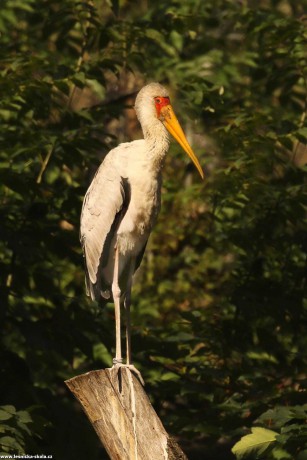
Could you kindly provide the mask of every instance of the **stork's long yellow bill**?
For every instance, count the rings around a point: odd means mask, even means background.
[[[175,139],[181,146],[191,159],[199,172],[203,180],[204,178],[204,173],[200,164],[197,158],[187,140],[185,135],[173,110],[171,105],[169,104],[161,108],[160,114],[162,115],[160,119],[166,128]]]

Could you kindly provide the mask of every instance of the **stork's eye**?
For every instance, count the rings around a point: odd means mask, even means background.
[[[170,100],[168,96],[163,96],[165,97],[156,96],[158,97],[154,97],[155,104],[160,105],[166,105],[170,103]]]
[[[157,115],[157,116],[160,120],[161,109],[162,111],[164,107],[169,105],[170,104],[170,100],[168,96],[163,96],[165,97],[156,96],[158,97],[154,97],[155,104]]]

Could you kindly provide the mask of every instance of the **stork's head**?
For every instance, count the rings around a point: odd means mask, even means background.
[[[168,92],[163,86],[158,83],[151,83],[141,89],[137,96],[135,103],[135,109],[143,130],[145,138],[152,131],[158,131],[162,124],[178,142],[189,156],[192,160],[199,172],[202,178],[204,178],[204,173],[197,158],[188,142],[184,133],[178,121],[170,103]]]

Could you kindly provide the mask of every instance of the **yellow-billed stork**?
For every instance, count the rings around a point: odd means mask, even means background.
[[[202,178],[204,173],[184,134],[171,106],[167,90],[158,83],[151,83],[141,89],[136,98],[135,109],[144,134],[144,139],[121,144],[108,153],[98,170],[85,196],[82,209],[80,236],[85,260],[87,293],[94,300],[113,300],[115,307],[116,350],[113,367],[126,366],[140,374],[131,363],[130,312],[131,291],[133,274],[140,265],[149,236],[160,209],[162,179],[161,174],[165,156],[169,147],[169,139],[168,132],[176,139],[195,164]],[[120,309],[121,298],[126,310],[126,334],[127,364],[123,364],[121,348],[121,332]]]

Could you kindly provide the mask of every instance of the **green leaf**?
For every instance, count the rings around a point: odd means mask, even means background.
[[[31,415],[26,411],[18,411],[17,414],[19,421],[24,424],[31,423],[32,421]]]
[[[0,421],[3,420],[1,421],[7,420],[13,417],[16,412],[16,410],[14,406],[10,405],[0,406]]]
[[[274,425],[274,428],[280,428],[294,418],[294,412],[293,407],[288,407],[278,406],[273,409],[270,409],[261,415],[258,419],[259,422],[266,425],[268,422],[272,425]]]
[[[0,447],[4,448],[8,448],[11,450],[16,451],[20,454],[24,452],[23,446],[18,442],[17,443],[16,439],[10,436],[4,436],[0,438]]]
[[[305,141],[306,143],[307,137],[307,127],[304,127],[300,128],[297,132],[297,137],[300,141],[304,143]]]
[[[265,452],[276,440],[277,433],[271,430],[265,428],[259,427],[252,427],[252,433],[241,438],[242,439],[233,446],[232,451],[236,456],[238,460],[245,459],[252,455],[257,458]]]
[[[107,349],[103,343],[100,343],[93,345],[93,357],[95,360],[102,361],[102,362],[107,364],[110,365],[112,358],[110,354]]]
[[[8,420],[9,419],[13,417],[13,415],[6,412],[2,410],[0,410],[0,421]]]
[[[275,447],[272,452],[272,456],[274,459],[275,460],[290,460],[292,459],[292,455],[288,453],[283,449],[279,447]]]
[[[175,381],[180,379],[180,376],[172,372],[168,372],[164,373],[161,377],[161,380],[164,381],[168,381],[170,380]]]

